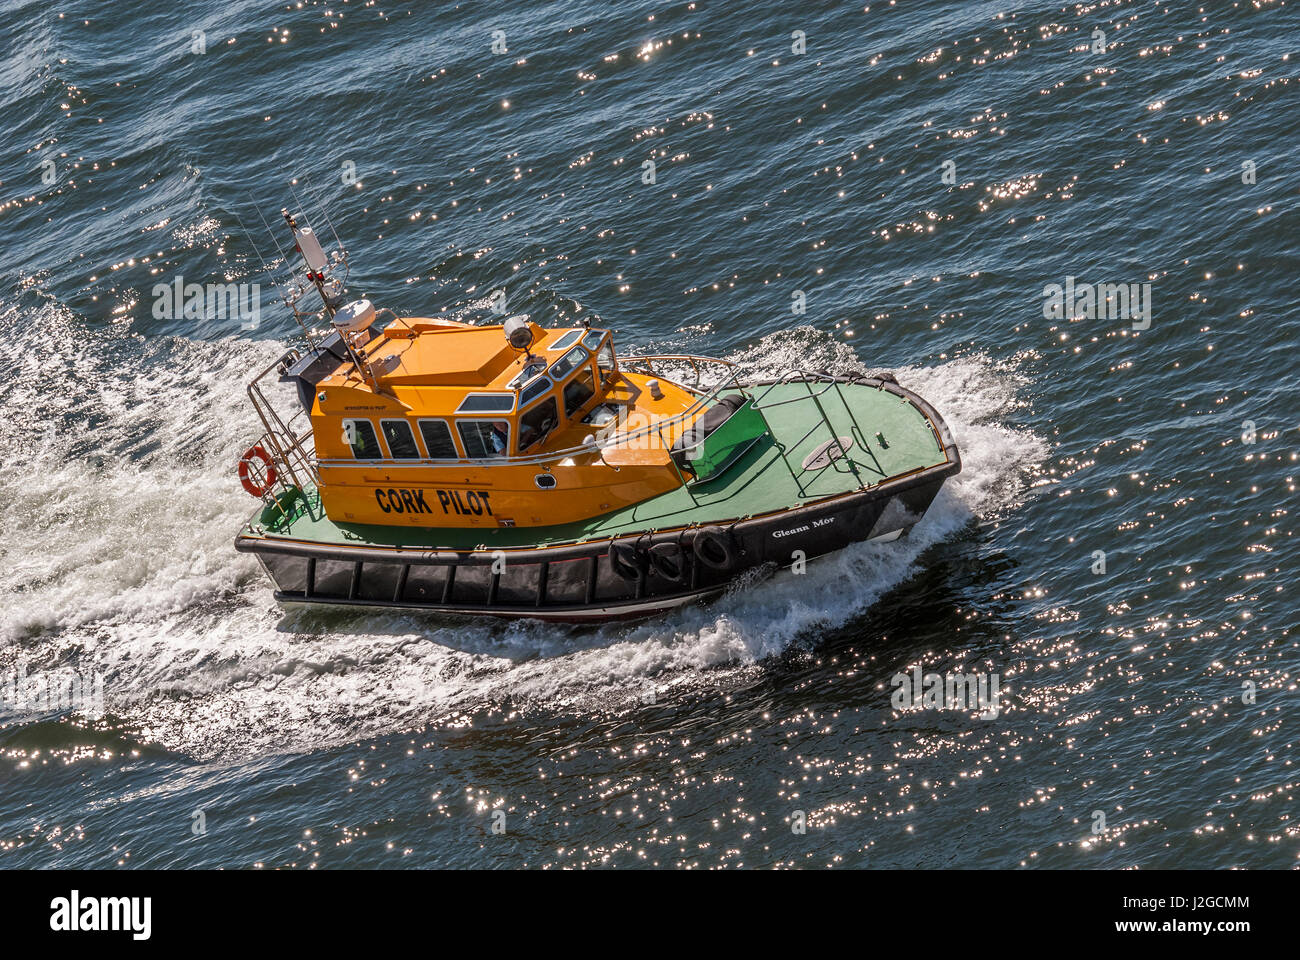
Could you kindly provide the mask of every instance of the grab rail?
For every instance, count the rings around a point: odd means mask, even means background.
[[[646,367],[645,373],[662,379],[689,392],[699,393],[702,376],[701,365],[713,364],[734,370],[737,366],[734,362],[718,358],[676,354],[663,354],[642,356],[619,359],[620,367],[625,369],[629,367]],[[695,375],[695,386],[688,386],[654,370],[654,364],[671,361],[684,362],[690,365]]]
[[[277,466],[301,489],[305,488],[304,478],[310,479],[313,484],[318,483],[318,476],[314,463],[314,441],[310,452],[304,442],[313,440],[310,426],[300,434],[292,426],[304,412],[299,408],[287,423],[278,414],[262,392],[261,380],[273,370],[282,371],[301,357],[297,350],[290,349],[253,377],[247,387],[247,393],[264,428],[264,433],[259,443],[269,448],[268,453]]]
[[[679,388],[695,397],[689,408],[670,418],[650,423],[624,434],[613,433],[618,421],[590,443],[524,456],[519,455],[477,458],[341,460],[316,458],[310,424],[300,433],[293,426],[305,414],[300,408],[286,421],[279,416],[262,391],[261,382],[272,370],[282,371],[301,357],[298,351],[290,349],[254,376],[247,386],[248,394],[265,430],[260,442],[286,477],[302,490],[308,482],[319,485],[319,467],[373,469],[376,465],[445,467],[471,465],[537,466],[592,453],[605,465],[605,449],[656,440],[666,450],[669,444],[663,433],[689,421],[725,392],[734,391],[749,399],[754,410],[759,413],[802,497],[807,495],[806,475],[811,468],[794,469],[788,455],[823,426],[858,481],[865,486],[857,464],[839,438],[821,399],[833,390],[851,421],[851,432],[882,478],[885,474],[837,380],[833,379],[814,391],[814,380],[802,371],[792,370],[766,385],[756,396],[740,383],[737,364],[729,360],[680,354],[651,355],[619,359],[620,369],[656,377]],[[812,400],[819,416],[802,437],[792,443],[778,442],[766,412],[793,403],[803,403]],[[808,394],[764,403],[775,388],[803,382]],[[669,376],[662,368],[669,364],[689,365],[695,377],[693,386]],[[726,376],[706,390],[702,383],[707,370],[718,367]]]
[[[494,456],[489,458],[393,459],[354,460],[318,459],[316,464],[333,468],[373,468],[377,465],[396,466],[454,466],[461,465],[526,466],[542,464],[588,454],[602,455],[605,448],[612,446],[623,446],[657,437],[663,445],[663,431],[688,421],[725,391],[734,390],[749,396],[739,383],[734,364],[728,361],[702,357],[691,358],[685,355],[661,355],[620,360],[620,367],[625,368],[631,363],[639,366],[649,362],[668,360],[693,360],[704,363],[713,363],[726,367],[730,375],[707,392],[680,384],[661,374],[655,375],[695,395],[696,399],[687,409],[670,418],[653,422],[626,434],[608,434],[602,439],[558,450],[530,455]]]
[[[801,438],[789,444],[776,443],[783,461],[802,496],[806,496],[807,492],[802,478],[808,473],[810,468],[802,466],[797,474],[787,456],[787,449],[796,449],[821,427],[825,426],[834,445],[847,463],[855,478],[862,486],[866,486],[854,460],[836,432],[820,399],[833,388],[852,423],[851,431],[863,451],[871,458],[876,470],[883,478],[886,474],[875,454],[871,449],[852,409],[843,394],[839,380],[833,378],[821,389],[814,392],[811,381],[803,371],[788,371],[769,385],[753,402],[753,406],[766,419],[765,411],[787,404],[811,400],[817,409],[818,419]],[[800,395],[766,404],[761,403],[776,387],[797,383],[802,382],[807,388],[807,395]]]

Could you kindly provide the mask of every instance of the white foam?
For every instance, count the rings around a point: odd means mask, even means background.
[[[427,615],[311,610],[286,614],[276,606],[254,562],[232,551],[232,536],[255,504],[241,491],[233,471],[237,455],[259,432],[242,390],[249,371],[272,361],[283,345],[162,339],[143,346],[89,337],[64,318],[48,317],[38,327],[55,337],[63,364],[52,370],[28,368],[0,389],[0,401],[11,413],[0,425],[0,444],[25,453],[0,464],[0,519],[6,531],[0,586],[10,600],[0,612],[0,636],[20,644],[0,657],[0,667],[10,667],[18,649],[28,662],[104,672],[108,710],[166,746],[203,756],[301,749],[422,726],[430,720],[503,702],[582,711],[636,703],[646,689],[739,682],[792,642],[846,622],[912,573],[924,547],[1015,501],[1018,477],[1047,455],[1043,441],[1005,425],[1018,403],[1018,375],[977,356],[895,372],[944,414],[962,451],[965,472],[947,484],[911,537],[888,544],[861,544],[812,564],[806,577],[784,573],[720,600],[642,623],[576,629],[528,622],[452,621]],[[859,367],[853,354],[824,334],[805,328],[766,339],[735,357],[770,375],[795,362],[805,369]],[[53,421],[60,425],[40,440],[40,425]]]

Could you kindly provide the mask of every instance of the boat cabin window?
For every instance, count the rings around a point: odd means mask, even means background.
[[[405,420],[383,419],[380,424],[391,459],[420,459],[420,454],[411,427]]]
[[[523,366],[519,373],[512,379],[508,385],[510,389],[517,391],[521,385],[527,382],[537,375],[545,371],[548,362],[543,358],[532,356]]]
[[[449,428],[443,420],[425,420],[418,421],[419,427],[429,458],[434,459],[457,459],[459,455],[456,449]]]
[[[599,404],[583,419],[583,423],[590,424],[598,427],[602,427],[617,419],[618,415],[617,409],[607,404]]]
[[[577,341],[582,334],[583,330],[570,330],[552,345],[547,349],[550,351],[558,351],[563,350],[572,345]]]
[[[514,404],[513,395],[506,393],[471,393],[466,396],[457,409],[457,413],[507,413],[513,410]]]
[[[550,390],[553,385],[551,381],[547,377],[543,376],[535,379],[531,382],[521,391],[520,398],[520,407],[525,406],[533,400]]]
[[[594,351],[598,346],[608,331],[602,330],[591,330],[586,333],[582,341],[583,345],[589,350]]]
[[[369,420],[361,419],[344,419],[343,424],[344,441],[350,446],[353,456],[360,460],[381,460],[383,456],[373,424]]]
[[[487,419],[457,420],[457,427],[467,456],[474,459],[483,459],[504,456],[509,448],[509,423],[505,421],[495,421]]]
[[[595,380],[591,365],[587,363],[581,370],[563,389],[565,411],[566,417],[572,417],[580,410],[595,393]]]
[[[574,369],[581,364],[587,362],[589,355],[583,347],[577,346],[553,363],[550,369],[550,376],[557,382],[561,381]]]
[[[544,437],[558,423],[557,406],[555,397],[549,397],[520,417],[520,435],[519,448],[521,452],[526,450]]]
[[[617,372],[616,362],[612,344],[612,340],[607,340],[600,349],[597,355],[597,363],[601,373],[602,380],[607,379]]]

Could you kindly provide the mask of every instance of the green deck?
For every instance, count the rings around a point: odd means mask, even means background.
[[[423,528],[335,523],[324,517],[314,490],[306,496],[310,511],[290,508],[291,522],[267,523],[272,510],[262,512],[266,535],[326,543],[470,550],[482,545],[505,548],[574,542],[691,524],[717,523],[791,507],[872,485],[913,470],[943,463],[946,455],[928,419],[917,407],[896,394],[863,384],[843,383],[818,398],[835,431],[828,430],[804,382],[778,385],[763,397],[765,386],[751,389],[764,407],[802,395],[803,399],[764,410],[774,436],[763,436],[741,457],[714,478],[689,484],[634,506],[575,523],[544,527],[482,528]],[[820,470],[801,471],[804,457],[834,436],[853,437],[849,453]],[[846,405],[850,406],[864,437],[855,430]],[[783,462],[778,445],[785,445],[790,468]],[[877,433],[883,434],[887,447],[878,442]],[[799,440],[816,424],[817,428],[804,440]],[[814,391],[826,384],[812,383]]]

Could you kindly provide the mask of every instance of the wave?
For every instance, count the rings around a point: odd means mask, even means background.
[[[0,402],[10,413],[0,425],[0,441],[14,454],[0,468],[0,519],[8,532],[0,566],[0,585],[10,600],[0,614],[0,633],[8,642],[0,670],[72,668],[103,673],[110,721],[166,749],[203,757],[306,750],[437,722],[497,705],[569,711],[601,710],[639,702],[650,688],[676,689],[702,683],[742,682],[769,657],[849,621],[914,572],[926,548],[1015,503],[1026,488],[1022,478],[1048,455],[1044,440],[1011,425],[1027,381],[1014,367],[976,355],[892,371],[942,411],[962,451],[964,464],[908,538],[889,544],[860,544],[810,565],[807,575],[759,577],[716,601],[641,623],[587,627],[452,620],[426,614],[280,609],[253,561],[232,551],[234,530],[253,506],[233,476],[238,451],[259,431],[242,391],[249,370],[270,362],[285,344],[88,333],[54,304],[16,337],[44,339],[44,359],[19,348],[22,367],[0,390]],[[861,367],[854,354],[829,335],[807,327],[769,336],[730,357],[763,376],[790,368]],[[0,329],[18,328],[13,312],[0,313]]]

